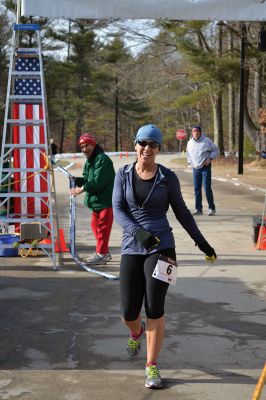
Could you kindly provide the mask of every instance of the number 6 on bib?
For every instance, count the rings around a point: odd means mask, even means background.
[[[176,283],[177,275],[177,265],[176,261],[170,258],[163,255],[160,255],[157,262],[154,270],[152,276],[155,278],[175,286]]]

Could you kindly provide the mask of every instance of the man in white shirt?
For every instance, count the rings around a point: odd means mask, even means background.
[[[195,210],[192,215],[203,215],[202,198],[202,183],[204,188],[208,205],[208,215],[210,216],[215,215],[216,211],[213,194],[211,186],[211,166],[212,160],[218,157],[220,153],[218,148],[212,141],[212,140],[204,135],[199,125],[192,126],[192,136],[188,142],[186,152],[187,150],[187,157],[188,163],[193,167],[193,178],[195,198]]]

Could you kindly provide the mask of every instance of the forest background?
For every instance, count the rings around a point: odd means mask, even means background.
[[[164,134],[163,151],[177,151],[179,147],[175,134],[178,129],[186,129],[189,134],[192,125],[200,124],[203,130],[219,147],[222,155],[226,153],[236,154],[238,149],[241,28],[246,34],[245,85],[244,114],[244,156],[249,156],[266,149],[266,104],[265,67],[266,53],[260,42],[260,32],[266,30],[264,22],[190,21],[155,20],[144,21],[102,20],[53,20],[35,18],[22,19],[22,23],[40,23],[41,29],[50,135],[58,145],[59,153],[78,151],[77,140],[80,134],[86,131],[94,132],[100,144],[108,151],[131,151],[136,130],[142,124],[153,123],[159,126]],[[11,0],[0,0],[0,136],[3,128],[12,26],[15,21],[16,2]],[[33,37],[25,34],[26,46],[34,46]],[[182,150],[187,146],[184,140]]]

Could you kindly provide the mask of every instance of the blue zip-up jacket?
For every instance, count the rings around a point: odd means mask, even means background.
[[[198,228],[194,219],[187,207],[182,197],[179,180],[174,172],[160,164],[157,176],[154,186],[141,207],[138,204],[134,196],[133,187],[133,173],[134,163],[119,169],[115,178],[112,201],[115,221],[123,228],[123,234],[121,250],[121,254],[147,254],[146,250],[135,238],[135,233],[142,228],[149,232],[153,235],[160,238],[160,242],[158,246],[149,253],[156,252],[166,248],[175,248],[175,242],[173,234],[166,215],[170,204],[177,219],[191,237],[197,244],[206,241]]]

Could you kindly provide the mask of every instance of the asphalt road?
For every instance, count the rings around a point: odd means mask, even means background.
[[[142,400],[147,399],[174,400],[251,400],[265,361],[266,319],[265,315],[266,279],[266,252],[255,250],[252,240],[251,216],[262,213],[265,194],[259,191],[254,192],[243,186],[236,186],[232,183],[213,180],[213,187],[217,210],[216,217],[198,216],[196,222],[219,256],[215,265],[205,264],[204,257],[187,234],[178,224],[170,210],[169,217],[174,230],[179,271],[177,286],[169,288],[166,304],[166,335],[160,358],[160,370],[165,382],[165,389],[158,391],[147,390],[144,386],[145,343],[140,357],[134,361],[128,360],[126,352],[127,331],[121,322],[119,314],[119,281],[112,281],[84,271],[76,264],[68,253],[59,253],[58,271],[53,271],[49,257],[1,258],[0,279],[0,399],[39,400]],[[85,257],[94,251],[94,241],[90,232],[89,211],[83,207],[81,197],[77,205],[77,246],[81,257]],[[59,220],[67,242],[69,238],[68,225],[69,202],[67,177],[55,171]],[[161,155],[159,160],[176,171],[180,180],[184,197],[190,209],[194,208],[192,175],[172,162],[173,156]],[[119,272],[121,230],[115,223],[110,242],[113,259],[107,266],[98,268],[118,276]],[[135,159],[113,157],[116,168]],[[74,175],[79,175],[81,171],[77,169],[69,171]],[[260,400],[266,400],[265,387]]]

